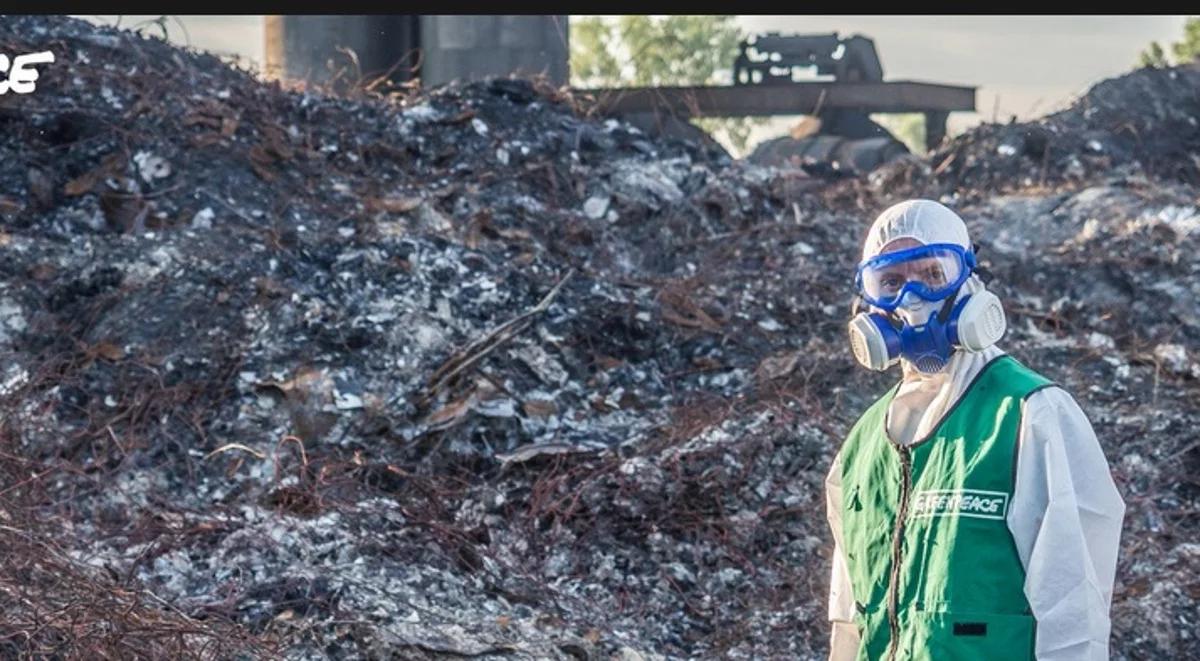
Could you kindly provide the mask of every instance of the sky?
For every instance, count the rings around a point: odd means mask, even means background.
[[[983,121],[1036,118],[1064,107],[1098,81],[1125,73],[1133,67],[1141,50],[1154,40],[1166,45],[1181,37],[1186,16],[827,16],[823,15],[779,16],[739,16],[736,21],[746,32],[823,33],[837,32],[842,38],[858,33],[873,39],[882,61],[885,80],[908,80],[977,86],[976,113],[955,113],[950,116],[949,129],[951,136]],[[180,16],[167,21],[168,39],[225,55],[237,55],[248,63],[262,64],[264,44],[262,16]],[[754,140],[784,132],[797,118],[780,118],[755,131]],[[145,23],[157,16],[122,16],[119,24],[128,28],[140,24],[151,33],[161,34],[160,28]],[[96,22],[116,24],[117,16],[80,16]]]

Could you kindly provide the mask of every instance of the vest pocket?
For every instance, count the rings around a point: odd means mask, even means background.
[[[909,658],[915,661],[976,661],[1033,659],[1035,622],[1032,615],[967,612],[931,612],[909,611],[911,620],[906,647],[909,651]]]

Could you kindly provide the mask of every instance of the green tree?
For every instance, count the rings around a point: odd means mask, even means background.
[[[897,139],[903,143],[913,154],[924,155],[927,150],[925,144],[926,134],[924,113],[898,113],[896,114],[872,114],[871,119],[885,128]]]
[[[1191,17],[1185,22],[1183,40],[1171,44],[1171,50],[1174,56],[1176,65],[1190,62],[1200,57],[1200,17]],[[1139,65],[1145,67],[1160,68],[1170,66],[1163,48],[1157,41],[1153,41],[1139,56]]]
[[[625,15],[617,17],[601,16],[572,17],[570,24],[570,67],[574,85],[592,87],[731,84],[733,63],[743,36],[732,16],[660,16]],[[697,118],[692,122],[714,135],[721,135],[738,150],[745,150],[751,129],[762,121],[746,118]]]
[[[1183,63],[1192,61],[1200,56],[1200,18],[1192,17],[1186,21],[1184,28],[1184,37],[1182,41],[1176,42],[1172,45],[1172,51],[1178,63]]]
[[[1153,41],[1148,48],[1140,53],[1139,62],[1139,67],[1162,68],[1169,66],[1169,62],[1167,60],[1163,49],[1157,41]]]

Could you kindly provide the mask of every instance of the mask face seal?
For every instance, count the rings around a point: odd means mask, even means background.
[[[954,297],[948,299],[937,314],[930,315],[926,323],[916,326],[904,323],[900,330],[900,339],[901,355],[923,373],[935,373],[940,371],[946,366],[954,350],[953,346],[955,338],[950,337],[953,327],[948,321],[958,319],[953,313],[961,308],[953,307]]]
[[[894,313],[862,312],[851,318],[848,327],[851,349],[859,363],[872,370],[884,371],[903,357],[924,373],[934,373],[943,370],[957,347],[976,353],[996,343],[1006,330],[1006,319],[998,298],[986,289],[958,300],[957,294],[947,299],[939,311],[921,325],[910,325],[900,320]]]

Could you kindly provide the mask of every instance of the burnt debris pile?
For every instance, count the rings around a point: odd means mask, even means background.
[[[1098,83],[1069,107],[1035,121],[985,125],[943,145],[931,153],[926,163],[898,162],[886,176],[893,178],[893,186],[905,183],[935,189],[946,195],[965,195],[976,201],[993,194],[1018,189],[1050,190],[1080,186],[1099,178],[1149,178],[1197,185],[1200,181],[1200,169],[1195,156],[1200,148],[1200,67],[1192,65],[1163,69],[1146,68]]]
[[[595,121],[567,94],[534,81],[500,79],[390,97],[289,90],[162,41],[64,18],[24,17],[0,20],[0,51],[54,50],[56,63],[42,67],[36,94],[0,97],[0,320],[2,421],[0,535],[11,552],[0,559],[0,648],[71,655],[260,656],[367,658],[823,657],[829,547],[822,480],[842,435],[893,377],[855,368],[843,339],[861,233],[881,205],[912,194],[944,199],[968,218],[1011,316],[1006,348],[1073,391],[1093,419],[1130,507],[1114,607],[1114,649],[1130,657],[1194,653],[1196,490],[1200,320],[1195,183],[1177,150],[1191,143],[1157,138],[1193,123],[1191,71],[1138,72],[1100,85],[1072,109],[1046,119],[1071,137],[1047,158],[997,149],[1008,127],[980,126],[924,161],[892,164],[866,177],[824,181],[727,159],[686,141],[652,139],[619,120]],[[1093,139],[1114,156],[1103,168],[1079,156]],[[1129,110],[1121,95],[1154,93],[1154,107]],[[1060,150],[1085,163],[1068,185]]]

